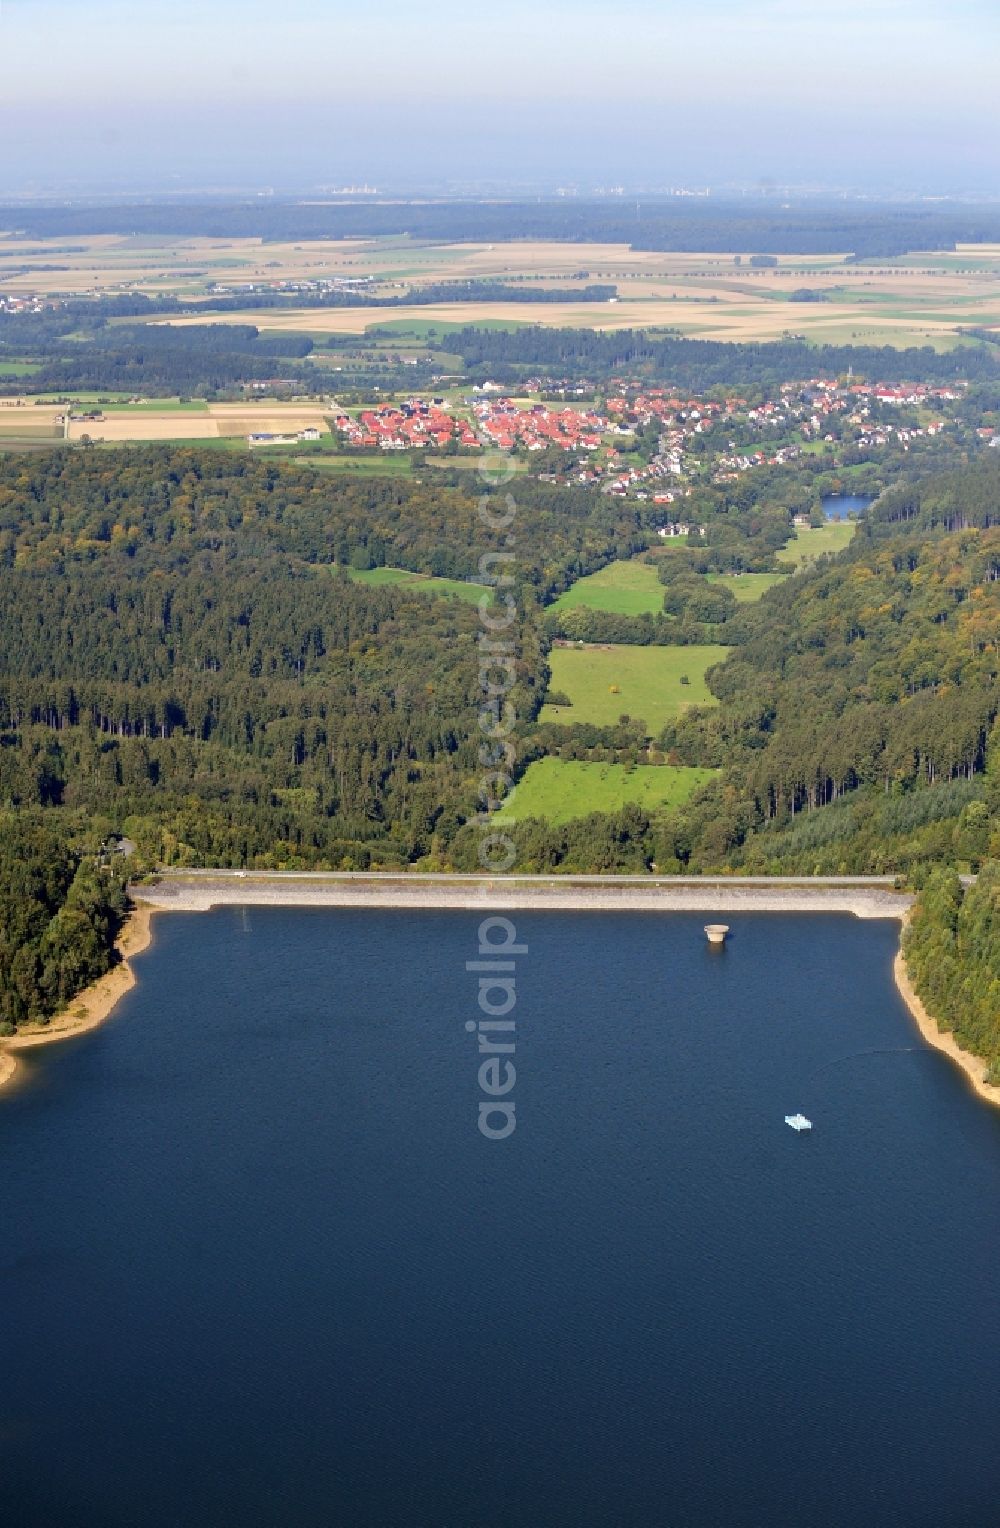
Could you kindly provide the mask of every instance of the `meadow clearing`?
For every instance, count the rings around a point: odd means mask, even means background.
[[[664,587],[659,580],[655,561],[645,560],[649,553],[639,557],[612,562],[595,573],[579,579],[553,602],[552,609],[558,611],[584,608],[631,616],[662,612]],[[705,575],[706,581],[728,589],[739,604],[757,602],[767,590],[783,580],[786,575],[779,573],[751,573],[736,575],[710,573]],[[655,548],[654,556],[664,549]]]
[[[745,573],[734,575],[714,573],[704,575],[709,583],[718,585],[727,589],[731,592],[738,603],[756,603],[772,587],[784,581],[786,575],[775,573]]]
[[[443,596],[459,598],[476,605],[485,594],[492,601],[492,589],[488,586],[470,581],[421,574],[400,568],[384,567],[362,570],[346,567],[342,570],[354,581],[373,587],[402,586],[409,592],[415,592],[432,596]]]
[[[628,803],[635,803],[649,812],[684,804],[698,787],[713,777],[714,770],[660,765],[630,767],[620,764],[583,761],[566,761],[547,756],[530,764],[509,802],[496,816],[500,825],[538,817],[556,826],[596,812],[616,812]]]
[[[841,551],[851,542],[858,522],[851,520],[839,521],[831,521],[821,527],[805,527],[797,528],[787,546],[776,554],[778,561],[791,566],[798,571],[814,562],[820,556]]]
[[[309,454],[293,455],[292,459],[299,465],[303,465],[324,472],[362,477],[409,476],[413,474],[413,457],[411,453],[381,452],[373,454],[357,453],[314,452]],[[279,450],[272,453],[270,448],[261,448],[263,455],[277,454],[288,455],[287,450]]]
[[[578,580],[555,600],[551,609],[563,611],[581,607],[630,616],[663,611],[664,586],[660,583],[655,565],[635,559],[614,561],[595,573]]]
[[[564,692],[572,703],[568,706],[544,704],[539,720],[566,726],[578,722],[612,727],[623,713],[644,721],[649,736],[655,734],[670,719],[692,704],[717,705],[705,682],[705,673],[712,665],[724,661],[730,649],[717,645],[662,646],[580,645],[553,647],[548,658],[551,671],[550,692]]]

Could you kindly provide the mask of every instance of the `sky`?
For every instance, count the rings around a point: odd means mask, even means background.
[[[864,190],[998,194],[1000,6],[993,0],[844,0],[822,5],[803,0],[702,0],[698,4],[664,0],[504,0],[497,5],[451,0],[379,0],[378,5],[316,0],[0,0],[0,195],[74,190],[223,188],[292,190],[366,182],[386,191],[433,185],[519,187],[813,185]]]

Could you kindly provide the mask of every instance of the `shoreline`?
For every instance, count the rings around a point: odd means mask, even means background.
[[[985,1060],[960,1047],[951,1032],[942,1029],[928,1011],[912,985],[904,957],[902,942],[909,918],[903,917],[900,932],[900,945],[893,962],[893,974],[897,988],[923,1039],[931,1046],[948,1057],[963,1073],[977,1095],[984,1101],[995,1107],[1000,1107],[1000,1086],[986,1081],[987,1064]]]
[[[111,969],[72,999],[64,1012],[55,1015],[46,1026],[21,1030],[12,1038],[0,1040],[0,1089],[10,1083],[16,1074],[19,1054],[92,1031],[107,1019],[122,997],[136,985],[136,978],[129,960],[149,947],[152,937],[152,924],[155,908],[145,903],[135,902],[115,944],[120,959]]]

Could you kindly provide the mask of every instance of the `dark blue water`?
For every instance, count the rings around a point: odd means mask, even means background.
[[[474,915],[230,909],[161,919],[135,989],[103,1030],[47,1052],[1,1102],[0,1522],[7,1528],[395,1528],[618,1528],[806,1524],[811,1528],[993,1528],[1000,1518],[998,1270],[1000,1266],[1000,1116],[974,1100],[957,1071],[920,1043],[890,981],[896,927],[839,918],[740,916],[723,954],[708,951],[698,916],[520,914],[516,925],[530,952],[518,962],[516,1134],[491,1144],[477,1133],[478,1061],[464,1021],[476,1017]],[[793,1135],[781,1116],[801,1108],[816,1122],[812,1136]]]
[[[871,497],[865,497],[850,495],[822,497],[820,503],[823,512],[827,520],[837,520],[859,515],[867,510],[874,501]]]

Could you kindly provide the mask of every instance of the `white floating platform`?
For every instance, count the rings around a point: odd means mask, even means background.
[[[798,1132],[808,1131],[812,1129],[812,1122],[801,1113],[790,1115],[786,1115],[784,1118],[787,1125]]]

